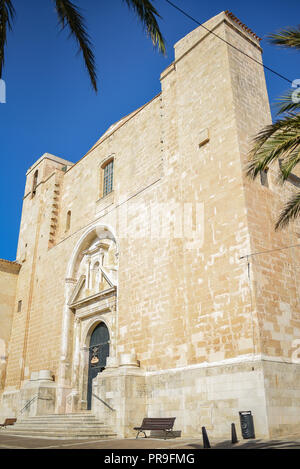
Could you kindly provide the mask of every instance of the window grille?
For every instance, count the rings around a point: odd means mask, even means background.
[[[111,192],[112,192],[113,186],[113,160],[112,160],[104,167],[103,172],[104,170],[103,181],[103,197]]]

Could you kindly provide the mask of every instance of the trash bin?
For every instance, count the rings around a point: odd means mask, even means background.
[[[255,438],[254,428],[253,417],[251,411],[241,411],[243,412],[239,412],[241,428],[242,438],[247,439]]]

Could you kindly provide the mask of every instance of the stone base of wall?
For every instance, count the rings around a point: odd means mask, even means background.
[[[7,390],[3,393],[1,402],[0,415],[2,418],[11,417],[15,417],[19,418],[33,416],[51,414],[55,413],[56,391],[56,385],[52,380],[50,371],[46,370],[32,373],[31,379],[23,382],[20,390]]]
[[[230,439],[231,435],[231,423],[235,423],[238,435],[241,440],[239,411],[251,411],[253,415],[256,437],[261,438],[269,436],[266,405],[263,370],[261,362],[248,362],[226,365],[199,367],[189,367],[178,370],[171,370],[158,373],[148,373],[146,380],[147,384],[147,408],[149,417],[176,417],[175,429],[181,432],[182,437],[201,437],[201,427],[205,426],[211,436]]]
[[[138,366],[132,365],[106,369],[96,377],[93,384],[92,407],[93,412],[97,417],[108,425],[112,426],[121,438],[136,436],[133,427],[139,426],[147,411],[146,406],[146,379],[145,374]]]
[[[231,435],[231,423],[235,423],[239,435],[240,429],[239,411],[251,410],[254,420],[256,437],[261,438],[269,436],[262,362],[253,362],[249,362],[220,366],[194,366],[178,369],[147,373],[138,368],[121,368],[109,369],[98,375],[93,384],[93,393],[98,397],[93,397],[93,410],[101,420],[114,427],[121,437],[133,437],[136,433],[132,428],[141,425],[143,417],[176,417],[174,429],[184,437],[200,437],[202,425],[215,437],[230,439]]]
[[[136,433],[132,428],[140,425],[144,417],[176,417],[174,429],[183,437],[201,437],[201,427],[205,426],[211,437],[231,439],[231,424],[235,422],[238,438],[242,439],[239,415],[240,411],[252,411],[256,438],[267,438],[286,435],[300,431],[300,364],[281,363],[264,360],[248,361],[236,363],[205,366],[201,365],[156,372],[146,372],[136,365],[114,366],[108,368],[93,380],[92,412],[102,421],[113,427],[120,437],[133,437]],[[56,384],[48,380],[31,380],[24,383],[21,390],[7,390],[2,397],[0,418],[17,416],[21,409],[33,398],[32,403],[22,412],[23,416],[43,415],[57,412],[57,394]],[[65,409],[61,409],[59,413],[70,413],[82,410],[73,405],[66,399]]]
[[[2,395],[0,409],[0,420],[1,422],[5,420],[5,418],[14,417],[16,417],[20,409],[21,409],[20,405],[20,390],[6,390]]]
[[[268,420],[270,435],[272,437],[282,436],[300,432],[300,364],[290,363],[281,363],[268,361],[264,361],[263,364],[264,379],[265,383]]]
[[[141,369],[119,368],[107,370],[95,379],[93,391],[98,397],[93,399],[93,411],[97,413],[98,417],[114,427],[120,436],[131,437],[135,435],[134,427],[140,425],[144,417],[176,417],[175,430],[184,437],[201,437],[201,427],[205,426],[212,437],[231,439],[231,424],[235,422],[238,438],[242,440],[239,411],[252,411],[256,438],[268,438],[278,435],[286,435],[300,430],[300,366],[259,360],[248,361],[212,366],[191,366],[186,368],[145,373]]]

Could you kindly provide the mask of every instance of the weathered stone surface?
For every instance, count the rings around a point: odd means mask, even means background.
[[[296,222],[285,231],[274,232],[274,224],[283,200],[295,189],[291,181],[285,190],[276,185],[276,168],[268,171],[268,186],[248,180],[244,171],[251,139],[262,127],[271,121],[263,67],[244,54],[262,61],[258,38],[227,13],[221,13],[205,24],[226,42],[199,27],[175,44],[175,60],[161,75],[161,93],[146,104],[112,126],[80,161],[74,164],[46,153],[27,172],[17,260],[21,265],[16,290],[7,301],[14,312],[1,414],[16,414],[23,402],[24,388],[28,401],[36,390],[34,383],[42,370],[49,370],[52,380],[42,384],[52,389],[55,413],[79,412],[87,407],[90,338],[96,326],[103,321],[109,332],[109,354],[105,370],[94,379],[93,413],[115,426],[115,432],[123,437],[132,435],[132,427],[140,424],[144,416],[176,416],[176,429],[184,435],[197,436],[202,425],[218,436],[229,436],[231,422],[238,424],[238,411],[252,410],[257,437],[280,434],[298,428],[300,390],[298,344],[300,332],[298,267],[300,259],[299,248],[285,248],[299,243],[299,226]],[[104,166],[114,158],[113,191],[102,198]],[[22,299],[22,311],[17,313],[14,304]],[[37,170],[37,184],[33,192],[34,175]]]

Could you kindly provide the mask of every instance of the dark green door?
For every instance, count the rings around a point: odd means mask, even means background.
[[[89,351],[89,362],[88,381],[87,404],[87,409],[90,410],[91,409],[92,395],[92,380],[96,377],[99,372],[102,372],[106,365],[106,359],[109,355],[109,332],[107,326],[103,323],[99,323],[96,327],[91,335]]]

